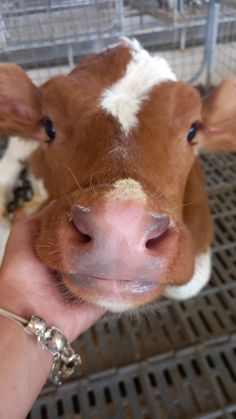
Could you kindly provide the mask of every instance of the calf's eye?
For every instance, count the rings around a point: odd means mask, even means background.
[[[194,122],[191,126],[188,133],[187,137],[187,141],[191,144],[196,135],[198,130],[199,124],[196,122]]]
[[[55,138],[56,136],[56,132],[53,123],[49,118],[45,117],[43,120],[44,127],[48,138],[48,142],[52,142]]]

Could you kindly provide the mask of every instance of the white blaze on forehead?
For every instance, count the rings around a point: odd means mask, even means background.
[[[176,81],[176,77],[170,68],[166,60],[158,56],[152,56],[144,49],[141,46],[137,40],[130,40],[124,37],[123,42],[128,48],[129,46],[132,56],[131,60],[127,66],[124,76],[103,92],[101,99],[101,105],[103,109],[114,117],[117,118],[126,134],[138,124],[138,120],[137,115],[144,100],[148,97],[148,93],[155,85],[168,80]]]
[[[133,199],[141,201],[144,205],[146,203],[147,197],[140,183],[131,178],[117,180],[113,185],[112,184],[113,188],[110,192],[106,194],[106,197],[110,199],[115,198],[120,198],[128,200],[129,199]]]

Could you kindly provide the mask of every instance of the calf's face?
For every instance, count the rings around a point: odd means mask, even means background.
[[[36,251],[41,260],[60,275],[60,279],[73,294],[81,299],[101,306],[112,311],[123,311],[140,307],[179,287],[183,289],[195,277],[196,257],[207,252],[211,237],[211,226],[203,179],[196,161],[197,150],[205,137],[204,115],[200,96],[194,88],[182,82],[177,82],[167,63],[158,57],[153,58],[135,42],[126,41],[117,47],[87,58],[69,76],[53,78],[37,90],[32,84],[30,92],[37,104],[32,105],[32,98],[24,95],[13,104],[16,110],[11,129],[7,132],[31,135],[40,141],[40,146],[31,158],[30,164],[35,177],[42,178],[49,197],[40,234],[36,242]],[[7,115],[0,113],[0,126],[5,127]],[[5,113],[12,113],[11,106],[5,106]],[[200,221],[204,215],[204,221],[196,223],[197,213]],[[197,232],[203,225],[205,232]],[[192,214],[186,208],[193,206]]]

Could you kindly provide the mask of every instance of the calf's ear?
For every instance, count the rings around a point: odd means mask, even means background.
[[[42,100],[40,91],[32,82],[22,68],[14,64],[6,64],[0,63],[0,135],[18,135],[25,138],[40,139],[42,128]]]
[[[221,82],[217,88],[208,96],[203,101],[202,118],[203,124],[202,128],[203,136],[197,148],[201,151],[217,152],[224,151],[236,151],[236,78],[228,79]]]

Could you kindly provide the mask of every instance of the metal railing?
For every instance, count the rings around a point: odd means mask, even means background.
[[[26,68],[45,68],[45,78],[47,78],[46,69],[55,66],[66,65],[70,67],[84,55],[93,51],[99,51],[109,45],[117,42],[122,35],[138,38],[145,47],[155,52],[161,51],[170,61],[179,78],[192,82],[198,82],[211,84],[214,77],[214,68],[217,46],[225,35],[225,28],[233,23],[231,37],[236,37],[236,3],[232,0],[175,0],[52,0],[15,0],[10,1],[2,0],[0,7],[0,61],[15,62],[22,65]],[[220,6],[224,6],[223,11],[220,11]]]

